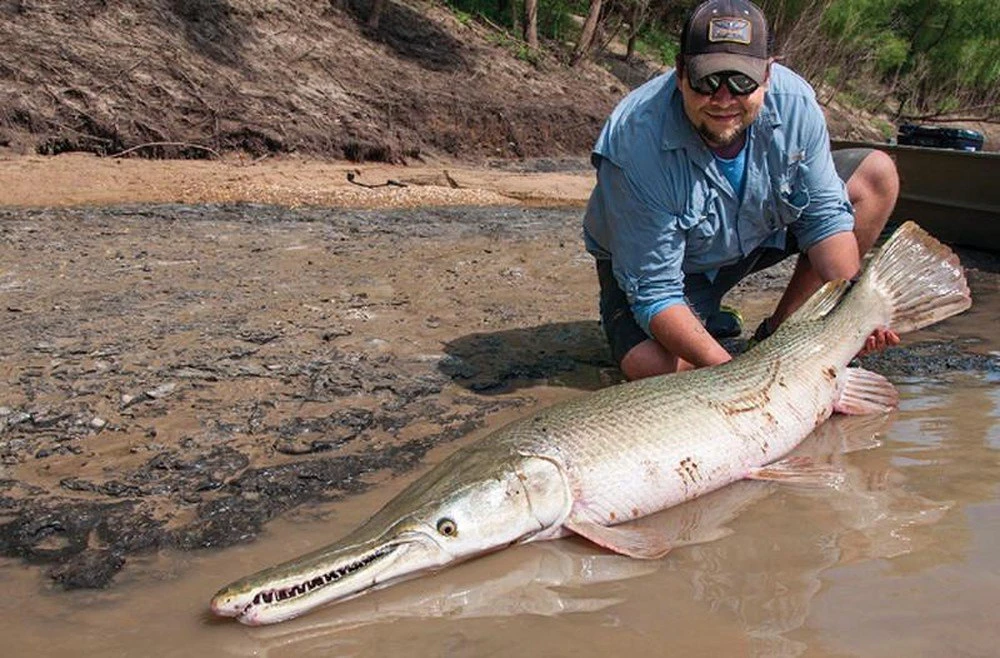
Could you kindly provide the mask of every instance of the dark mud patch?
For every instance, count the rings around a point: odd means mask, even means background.
[[[923,341],[910,345],[904,344],[888,349],[881,353],[867,355],[859,360],[865,368],[878,372],[890,378],[924,378],[956,372],[975,372],[995,375],[1000,374],[1000,355],[977,353],[981,341],[967,340],[962,342],[942,341]]]
[[[592,390],[606,386],[612,381],[620,381],[620,376],[609,354],[599,322],[595,320],[590,322],[556,323],[497,332],[467,335],[447,344],[444,351],[450,356],[439,363],[440,370],[458,383],[477,392],[506,392],[535,381],[576,375],[575,383],[577,387]],[[588,375],[589,385],[581,380]]]
[[[188,549],[225,546],[252,540],[267,521],[306,502],[328,501],[367,490],[370,476],[380,472],[404,473],[418,464],[430,448],[464,436],[482,425],[486,416],[508,406],[522,404],[525,399],[483,400],[466,396],[448,407],[436,398],[443,385],[427,386],[428,377],[441,377],[432,371],[425,377],[395,377],[392,389],[380,389],[380,402],[373,410],[336,412],[320,417],[292,417],[253,428],[253,412],[241,421],[245,408],[198,406],[204,415],[219,419],[174,445],[166,440],[154,456],[135,465],[108,463],[99,476],[61,478],[57,488],[33,486],[13,479],[0,483],[0,506],[5,522],[0,527],[0,553],[54,566],[49,575],[63,587],[106,587],[131,554],[169,547]],[[66,413],[39,434],[32,422],[5,423],[27,412],[13,409],[0,418],[4,461],[42,463],[59,452],[59,444],[74,440],[75,415]],[[391,437],[418,420],[426,429],[417,437],[400,443]],[[263,465],[275,452],[299,457],[291,462]],[[341,393],[354,401],[365,398],[364,385]],[[354,370],[350,373],[378,381],[377,368]],[[144,428],[117,420],[115,431],[125,433]],[[258,446],[234,446],[243,434],[256,438]],[[306,378],[299,382],[305,395],[315,396],[313,384]],[[88,454],[83,446],[69,452]],[[159,413],[170,415],[169,407]]]

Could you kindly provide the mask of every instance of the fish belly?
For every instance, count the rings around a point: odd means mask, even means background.
[[[579,418],[572,434],[554,442],[560,449],[552,456],[560,462],[567,477],[576,513],[583,511],[590,520],[610,525],[645,516],[707,493],[747,476],[753,469],[776,461],[796,447],[811,431],[830,416],[836,391],[833,379],[767,372],[749,379],[750,385],[730,393],[707,377],[692,377],[679,392],[663,394],[658,401],[652,396],[637,395],[635,400],[621,400],[616,409],[596,412],[596,418]],[[781,387],[777,381],[796,382]]]

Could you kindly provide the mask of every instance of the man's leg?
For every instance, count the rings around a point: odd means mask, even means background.
[[[647,338],[628,352],[620,363],[620,368],[624,376],[630,381],[670,373],[694,369],[691,364],[667,351],[661,344],[651,338]]]
[[[693,369],[694,365],[671,353],[658,342],[649,337],[637,324],[625,295],[614,278],[610,261],[597,260],[597,270],[601,291],[601,312],[602,324],[610,346],[613,357],[627,379],[632,380],[680,371]],[[703,321],[719,311],[721,299],[738,282],[768,259],[762,250],[757,250],[743,260],[721,269],[712,280],[702,274],[689,274],[685,280],[685,298],[688,305],[698,318]]]
[[[854,233],[858,243],[859,255],[863,257],[871,248],[881,233],[892,211],[899,193],[899,178],[893,161],[885,152],[873,149],[862,157],[852,172],[846,173],[838,165],[838,172],[846,181],[847,192],[855,212],[855,224]],[[820,278],[813,270],[806,255],[801,254],[787,288],[776,308],[773,317],[779,322],[769,324],[771,330],[809,298],[823,284]],[[844,161],[848,167],[854,166],[850,157],[842,158],[840,163],[835,153],[835,161],[839,165]]]
[[[600,301],[601,323],[608,341],[613,357],[627,379],[633,380],[690,368],[690,364],[671,354],[657,342],[649,337],[636,323],[625,295],[614,278],[610,261],[598,260],[596,266],[600,287]]]

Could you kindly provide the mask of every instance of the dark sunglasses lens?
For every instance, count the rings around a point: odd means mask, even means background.
[[[715,73],[690,83],[691,88],[698,93],[704,95],[712,95],[725,83],[732,95],[747,95],[752,93],[758,88],[758,84],[751,78],[741,73]]]
[[[712,74],[691,82],[692,89],[702,95],[711,95],[715,93],[722,84],[722,78],[717,74]]]
[[[758,87],[758,84],[747,75],[736,73],[727,77],[727,85],[732,93],[738,95],[745,95],[753,93]]]

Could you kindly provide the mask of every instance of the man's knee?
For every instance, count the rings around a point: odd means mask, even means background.
[[[847,187],[849,198],[855,210],[855,231],[861,252],[865,253],[874,244],[890,217],[898,196],[900,183],[895,164],[891,157],[883,151],[873,150],[858,166],[847,182]]]
[[[894,162],[888,154],[879,150],[873,150],[862,161],[847,181],[848,194],[852,204],[872,202],[882,205],[889,205],[890,209],[894,205],[899,192],[899,176]]]
[[[686,362],[670,354],[658,343],[650,338],[632,347],[623,357],[620,364],[620,368],[626,379],[632,381],[658,375],[672,373],[685,368]]]

